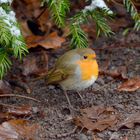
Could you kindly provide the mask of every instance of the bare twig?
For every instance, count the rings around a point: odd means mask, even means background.
[[[38,102],[40,102],[40,101],[34,98],[21,95],[11,94],[2,94],[4,95],[0,95],[0,97],[16,97],[23,98],[31,100]]]
[[[0,106],[8,107],[15,108],[21,108],[14,105],[7,104],[3,103],[0,103]]]

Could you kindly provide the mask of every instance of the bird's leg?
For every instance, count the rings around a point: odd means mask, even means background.
[[[83,105],[84,100],[82,96],[79,91],[76,91],[82,102]]]
[[[63,90],[66,98],[70,107],[71,109],[72,107],[72,106],[69,98],[66,90]]]
[[[78,95],[81,99],[82,101],[83,99],[83,98],[79,91],[76,91]]]

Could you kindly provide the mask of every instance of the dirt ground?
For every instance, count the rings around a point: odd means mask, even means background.
[[[110,106],[114,107],[117,111],[122,113],[125,116],[129,115],[133,113],[140,112],[140,90],[135,91],[130,93],[126,92],[119,92],[116,90],[118,86],[122,81],[121,79],[114,78],[110,76],[100,75],[98,79],[94,85],[88,89],[81,91],[84,101],[82,102],[78,95],[74,91],[70,91],[68,94],[72,104],[75,110],[73,114],[71,114],[68,105],[67,101],[62,91],[59,87],[51,85],[46,87],[44,80],[38,80],[33,82],[31,78],[28,78],[28,84],[32,89],[32,94],[28,95],[25,91],[14,88],[14,94],[18,94],[27,95],[33,97],[41,101],[41,103],[38,103],[31,100],[26,100],[17,98],[8,98],[1,101],[6,103],[15,105],[22,104],[28,104],[32,106],[36,106],[43,112],[42,115],[36,115],[29,119],[33,122],[39,123],[43,127],[40,131],[38,140],[98,140],[94,137],[95,135],[99,138],[103,140],[140,140],[140,125],[135,125],[133,129],[129,129],[123,128],[116,132],[107,129],[107,130],[100,132],[84,131],[80,131],[80,129],[74,130],[76,126],[72,121],[72,118],[79,114],[79,109],[97,105],[106,106]],[[116,69],[121,66],[126,66],[127,70],[126,75],[129,77],[140,76],[140,33],[131,32],[127,36],[123,36],[121,31],[113,37],[109,38],[101,37],[94,42],[92,47],[97,54],[97,59],[99,64],[99,68],[102,69],[106,67],[110,70]],[[54,63],[57,58],[67,50],[65,48],[61,48],[54,51],[55,57],[52,54],[49,58],[49,67],[51,67]],[[15,73],[18,71],[18,67],[14,65],[12,72]]]

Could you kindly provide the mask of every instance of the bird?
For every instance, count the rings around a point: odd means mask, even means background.
[[[97,61],[96,60],[96,55],[94,51],[90,48],[75,48],[77,49],[73,49],[66,52],[61,56],[59,57],[53,67],[49,70],[45,79],[47,85],[60,85],[60,86],[63,90],[69,104],[69,106],[72,106],[68,96],[67,93],[67,91],[72,90],[74,90],[78,92],[83,90],[89,87],[95,82],[98,77],[99,70]]]

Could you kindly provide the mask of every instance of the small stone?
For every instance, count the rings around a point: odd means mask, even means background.
[[[110,140],[118,140],[119,138],[119,134],[116,132],[115,132],[111,135]]]
[[[124,97],[121,95],[119,95],[118,98],[121,99]]]
[[[55,89],[55,86],[51,85],[50,85],[47,87],[51,90]]]
[[[88,140],[88,137],[84,134],[79,134],[78,136],[78,140]]]
[[[93,133],[93,131],[89,130],[87,131],[87,135],[92,135]]]

